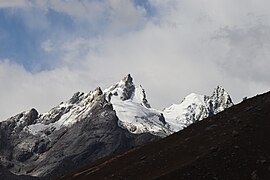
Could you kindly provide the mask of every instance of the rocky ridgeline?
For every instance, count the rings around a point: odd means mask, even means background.
[[[19,175],[23,174],[48,178],[62,175],[70,170],[109,155],[121,152],[136,146],[160,139],[160,137],[165,137],[195,122],[224,110],[232,105],[231,99],[227,92],[221,87],[216,88],[212,96],[204,96],[193,94],[186,97],[182,103],[167,108],[163,111],[156,110],[152,108],[147,100],[145,90],[140,86],[136,86],[133,82],[132,76],[128,75],[119,82],[102,92],[101,88],[97,88],[89,93],[78,92],[69,100],[56,106],[46,113],[40,114],[34,109],[19,114],[0,123],[0,153],[1,163],[8,169],[15,174]]]
[[[36,133],[29,132],[29,126],[22,126],[32,120],[31,112],[37,112],[33,110],[13,117],[1,123],[0,150],[2,164],[15,174],[26,174],[34,176],[47,177],[53,177],[61,175],[69,170],[111,154],[121,152],[135,146],[159,139],[160,138],[149,134],[143,134],[135,135],[118,126],[118,119],[113,109],[111,104],[106,101],[104,95],[100,94],[96,98],[92,105],[92,108],[88,111],[88,115],[71,126],[62,126],[60,129],[54,128],[45,129]],[[38,115],[34,122],[39,122],[48,123],[48,121],[44,121],[44,115]],[[63,109],[59,108],[58,114],[54,108],[54,116],[63,114]],[[75,100],[70,103],[76,103]]]

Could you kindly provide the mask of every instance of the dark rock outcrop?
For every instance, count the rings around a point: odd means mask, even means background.
[[[122,81],[124,83],[123,86],[123,92],[120,98],[124,101],[125,100],[130,99],[133,94],[135,90],[135,85],[133,83],[133,79],[129,73]]]

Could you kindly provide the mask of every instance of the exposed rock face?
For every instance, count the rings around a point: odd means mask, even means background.
[[[118,126],[118,119],[110,103],[105,100],[105,95],[98,89],[86,96],[81,93],[77,93],[65,104],[61,104],[50,111],[52,113],[41,115],[38,118],[36,111],[32,110],[20,114],[0,123],[1,126],[0,131],[0,155],[3,165],[7,167],[11,171],[16,174],[25,174],[47,178],[59,176],[68,171],[103,157],[109,155],[123,151],[135,146],[159,139],[160,138],[149,134],[134,135]],[[86,103],[90,103],[91,108],[78,108],[82,100]],[[64,119],[68,112],[70,116],[74,116],[74,122],[69,122],[69,119]],[[34,123],[28,126],[29,119]],[[61,126],[58,121],[62,122]],[[84,99],[83,96],[88,98]]]
[[[231,99],[224,89],[220,87],[217,88],[212,96],[203,96],[194,94],[188,95],[181,104],[170,107],[163,111],[156,110],[151,107],[147,100],[145,90],[140,86],[136,86],[133,82],[132,76],[128,75],[119,82],[107,89],[103,93],[100,87],[88,93],[76,92],[69,101],[63,102],[46,113],[40,114],[34,108],[29,111],[23,112],[0,123],[0,160],[3,165],[12,172],[19,175],[25,174],[42,177],[54,177],[59,176],[67,171],[109,155],[130,149],[132,147],[156,140],[169,135],[195,122],[219,112],[232,105]]]
[[[227,93],[223,87],[219,86],[214,90],[214,91],[211,97],[207,97],[208,101],[207,100],[208,107],[210,114],[216,114],[226,109],[227,108],[231,107],[233,104],[232,100],[229,94]]]
[[[37,110],[33,108],[33,109],[30,110],[26,115],[26,121],[25,119],[26,125],[30,125],[35,123],[35,121],[38,117],[39,114],[38,114]]]
[[[123,80],[122,79],[123,84],[121,84],[121,86],[123,89],[122,96],[121,94],[120,99],[124,101],[131,98],[131,97],[134,93],[135,89],[135,87],[133,83],[133,79],[129,73]]]
[[[146,97],[146,95],[145,91],[140,84],[140,89],[141,87],[143,97],[142,98],[142,103],[143,103],[145,107],[150,108],[151,108],[151,106],[148,101]]]

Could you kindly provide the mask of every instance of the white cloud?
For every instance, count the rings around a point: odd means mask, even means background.
[[[270,56],[269,50],[270,46],[270,27],[266,25],[260,23],[256,23],[245,27],[227,27],[221,29],[215,39],[224,40],[223,43],[227,43],[228,48],[226,51],[225,57],[219,60],[219,65],[226,71],[228,75],[237,77],[245,81],[258,81],[268,83],[270,79],[268,75],[268,71],[270,68],[269,58]]]
[[[48,6],[62,13],[66,13],[85,23],[85,17],[90,23],[99,24],[101,19],[106,25],[100,29],[101,33],[96,36],[83,37],[75,32],[76,36],[48,40],[42,43],[43,49],[48,52],[58,52],[60,65],[53,70],[32,74],[26,71],[20,66],[4,61],[0,65],[0,82],[6,86],[0,86],[0,98],[6,103],[0,103],[0,108],[3,109],[2,118],[30,108],[34,106],[44,112],[54,105],[69,98],[77,90],[89,91],[99,85],[104,88],[113,84],[128,73],[133,75],[136,82],[141,83],[146,90],[150,101],[154,107],[162,108],[172,103],[180,102],[184,96],[191,92],[209,94],[216,85],[223,85],[233,97],[235,101],[239,101],[245,96],[251,96],[269,90],[270,86],[268,72],[270,55],[268,51],[270,39],[269,22],[270,13],[267,8],[270,2],[266,1],[245,0],[228,0],[224,1],[208,0],[197,1],[193,0],[149,0],[152,8],[156,11],[154,17],[146,17],[146,10],[136,6],[132,1],[116,0],[106,1],[51,1],[37,6],[44,7]]]

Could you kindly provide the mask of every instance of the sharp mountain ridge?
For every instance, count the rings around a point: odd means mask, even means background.
[[[20,175],[28,175],[48,178],[60,176],[72,169],[94,161],[100,158],[110,155],[119,153],[139,145],[158,140],[179,131],[193,123],[218,113],[233,105],[232,101],[228,93],[220,85],[215,89],[213,94],[209,96],[195,94],[193,93],[187,96],[181,103],[172,105],[162,111],[152,108],[147,99],[145,91],[141,85],[138,86],[134,84],[133,79],[130,74],[116,84],[102,91],[100,87],[87,93],[81,92],[77,92],[67,101],[62,103],[45,113],[39,114],[37,110],[33,108],[29,111],[22,112],[4,121],[0,122],[0,152],[1,164],[15,174]]]

